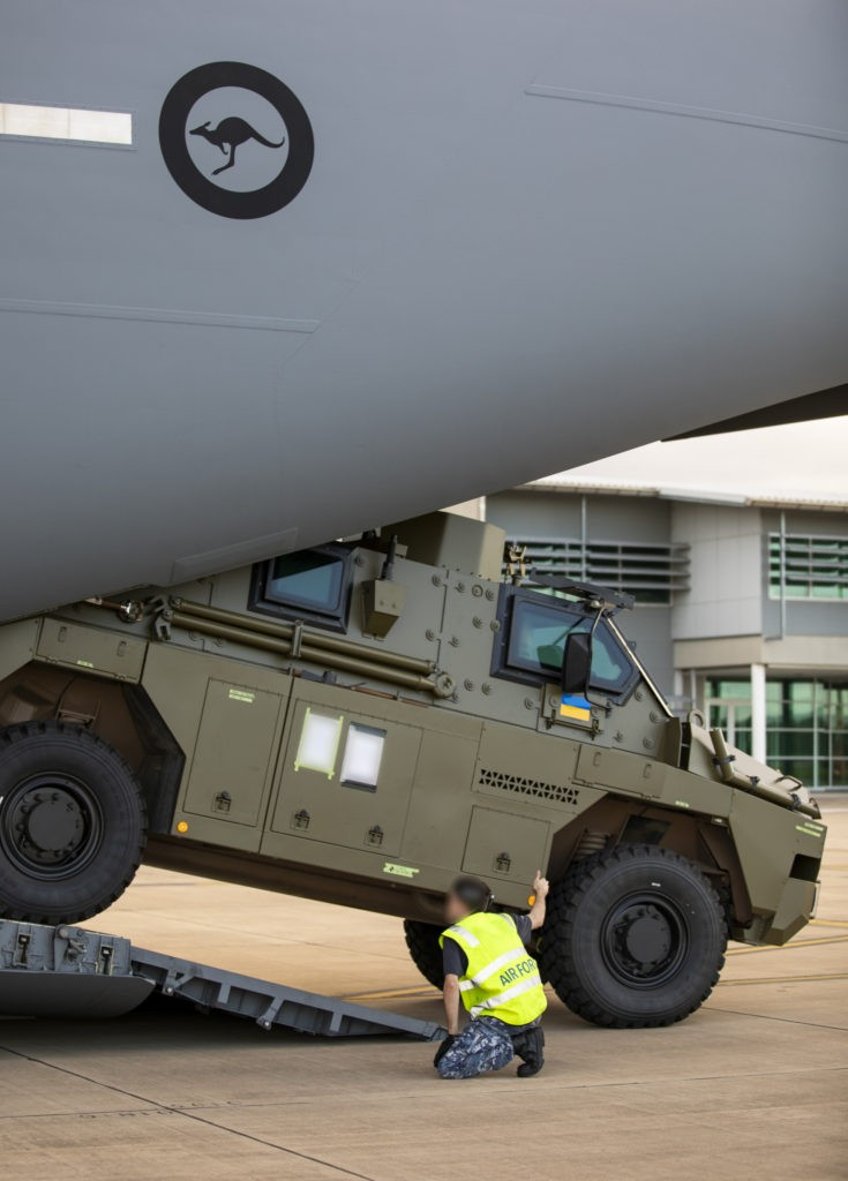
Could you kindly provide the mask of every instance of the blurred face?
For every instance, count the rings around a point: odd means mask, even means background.
[[[470,912],[468,907],[456,894],[449,892],[446,897],[445,904],[445,919],[449,925],[457,922],[466,917]]]

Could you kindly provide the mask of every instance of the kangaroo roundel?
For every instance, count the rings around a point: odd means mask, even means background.
[[[311,123],[300,101],[284,83],[259,67],[233,62],[217,62],[200,66],[180,78],[167,95],[160,114],[159,140],[166,167],[182,191],[199,206],[220,216],[243,219],[263,217],[280,210],[297,196],[307,181],[314,159],[314,141]]]

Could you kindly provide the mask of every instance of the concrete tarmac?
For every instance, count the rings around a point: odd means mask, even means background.
[[[732,944],[723,978],[706,1006],[682,1025],[662,1030],[610,1031],[584,1024],[553,998],[547,1019],[548,1062],[543,1075],[519,1081],[512,1070],[468,1082],[441,1082],[431,1068],[433,1045],[386,1038],[330,1042],[279,1032],[265,1033],[247,1020],[199,1014],[168,1002],[112,1022],[0,1021],[0,1159],[3,1175],[37,1181],[120,1177],[129,1181],[194,1178],[401,1181],[454,1181],[465,1177],[649,1181],[740,1181],[762,1176],[770,1181],[843,1181],[848,1169],[848,796],[831,796],[823,804],[830,830],[818,919],[784,949],[751,949]],[[89,926],[130,937],[141,946],[427,1018],[440,1019],[439,994],[424,984],[409,960],[397,920],[145,868],[124,898]]]

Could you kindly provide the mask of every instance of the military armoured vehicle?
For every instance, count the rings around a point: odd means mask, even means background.
[[[80,602],[0,628],[0,911],[10,918],[52,923],[82,920],[109,905],[130,882],[140,862],[398,915],[415,963],[434,985],[440,982],[437,939],[442,893],[458,871],[485,877],[503,910],[525,909],[534,872],[541,866],[553,882],[547,920],[537,948],[543,972],[565,1004],[589,1021],[615,1026],[663,1026],[696,1010],[717,980],[728,936],[752,944],[781,944],[804,926],[813,913],[825,830],[803,784],[734,750],[698,716],[675,717],[616,622],[629,598],[592,585],[525,576],[517,553],[503,573],[504,534],[494,527],[447,514],[432,515],[182,585]]]

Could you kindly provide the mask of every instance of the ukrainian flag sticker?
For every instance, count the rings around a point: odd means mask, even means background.
[[[588,723],[591,719],[591,703],[581,694],[562,694],[559,712],[561,717]]]

